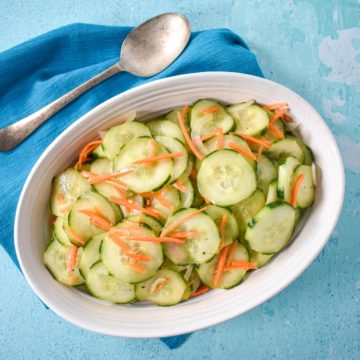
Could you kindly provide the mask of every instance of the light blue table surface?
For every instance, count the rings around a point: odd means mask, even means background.
[[[0,51],[54,28],[73,22],[82,22],[117,25],[133,25],[159,13],[171,11],[181,12],[189,18],[194,30],[209,28],[227,27],[242,35],[256,54],[266,77],[279,82],[295,90],[318,109],[336,136],[346,167],[346,198],[342,215],[336,230],[322,253],[300,278],[276,297],[247,314],[217,326],[193,334],[180,349],[169,351],[161,341],[117,338],[97,335],[74,327],[43,307],[3,250],[0,250],[0,359],[225,359],[360,359],[360,216],[360,115],[360,0],[200,0],[196,1],[166,0],[31,0],[0,0]]]

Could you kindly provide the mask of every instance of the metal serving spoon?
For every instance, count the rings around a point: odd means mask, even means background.
[[[36,112],[7,127],[0,129],[0,151],[7,151],[14,148],[19,144],[44,122],[68,104],[85,92],[111,76],[122,71],[126,71],[134,75],[141,77],[150,77],[160,72],[170,65],[182,52],[187,45],[190,35],[190,25],[185,17],[176,13],[166,13],[150,19],[140,25],[129,33],[122,44],[119,61],[105,70]]]

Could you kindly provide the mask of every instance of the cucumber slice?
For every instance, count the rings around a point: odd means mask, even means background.
[[[82,256],[81,257],[79,269],[81,274],[83,278],[87,279],[90,268],[96,263],[101,260],[100,251],[100,247],[101,243],[105,236],[105,234],[101,234],[92,238],[87,242],[83,248]]]
[[[96,158],[106,157],[106,155],[103,149],[102,144],[101,144],[92,152],[92,156]]]
[[[69,246],[72,244],[71,241],[64,228],[64,225],[67,221],[67,217],[57,217],[57,218],[54,224],[54,235],[59,242],[63,245],[65,246]]]
[[[151,199],[151,206],[156,210],[159,215],[161,223],[165,223],[168,217],[177,210],[179,209],[181,204],[180,199],[180,195],[178,191],[172,186],[166,186],[156,193],[160,195],[159,197],[155,197]]]
[[[68,258],[70,253],[70,247],[64,246],[59,242],[55,239],[50,242],[47,247],[44,254],[44,263],[47,268],[55,279],[59,282],[65,285],[70,286],[77,286],[83,284],[84,280],[81,275],[79,271],[79,264],[81,256],[82,250],[80,247],[77,254],[75,270],[73,272],[69,273],[67,269]]]
[[[184,279],[186,280],[186,288],[182,298],[182,301],[184,301],[190,298],[193,293],[198,289],[201,284],[201,281],[195,267],[191,268],[193,269],[188,280]]]
[[[239,230],[240,235],[243,235],[245,232],[249,221],[264,207],[265,203],[265,196],[261,190],[257,189],[251,196],[245,199],[239,203],[233,206],[232,209],[233,213],[238,224]]]
[[[260,139],[262,139],[273,142],[278,141],[279,139],[272,131],[268,130],[267,131]],[[285,132],[285,128],[283,123],[281,119],[277,119],[273,124],[274,126],[284,134]],[[259,144],[254,143],[250,143],[250,145],[249,145],[252,151],[256,152],[259,150],[260,146]],[[269,119],[271,116],[272,115],[269,115]],[[263,151],[266,152],[266,149]]]
[[[235,131],[245,134],[253,136],[257,136],[265,134],[268,128],[269,124],[269,118],[266,112],[259,106],[255,104],[248,106],[244,108],[241,104],[238,104],[227,107],[228,111],[232,116],[235,119],[236,127]]]
[[[68,226],[70,230],[79,236],[86,242],[92,237],[105,232],[102,228],[93,224],[90,217],[80,212],[82,210],[99,211],[104,218],[114,225],[121,219],[121,213],[118,207],[112,204],[102,196],[93,192],[89,192],[78,199],[73,206],[68,216]],[[76,243],[76,239],[72,239],[71,232],[67,231],[72,242]]]
[[[270,183],[268,192],[266,200],[266,204],[268,204],[274,202],[278,200],[278,183],[277,178]]]
[[[257,162],[257,169],[256,167],[257,175],[257,187],[262,190],[265,195],[268,193],[269,186],[272,181],[277,178],[277,172],[276,168],[270,159],[269,159],[264,155],[262,155],[260,161]]]
[[[296,200],[296,206],[299,206],[301,208],[305,208],[311,206],[314,200],[315,196],[315,192],[312,174],[312,167],[305,165],[301,165],[296,168],[294,175],[294,182],[300,174],[304,174],[304,178],[299,188]]]
[[[218,103],[214,101],[208,100],[198,100],[193,106],[190,113],[190,119],[191,135],[193,136],[197,135],[202,136],[208,134],[212,132],[218,128],[222,129],[225,134],[233,130],[235,126],[235,122],[231,115],[227,112],[223,106]],[[204,109],[216,107],[220,110],[213,113],[203,113]]]
[[[161,306],[168,306],[177,304],[181,301],[186,287],[186,283],[182,276],[178,273],[169,269],[163,269],[158,271],[151,279],[136,285],[136,295],[139,300],[147,300]],[[158,286],[162,286],[160,290]]]
[[[176,229],[176,231],[196,231],[198,235],[187,239],[184,244],[168,243],[164,243],[165,254],[172,262],[178,265],[199,263],[200,264],[208,261],[217,253],[220,241],[219,232],[215,223],[207,214],[201,213],[196,216],[181,223]],[[188,209],[181,209],[171,216],[169,218],[165,225],[164,230],[175,221],[196,211],[196,209],[190,208]]]
[[[304,152],[298,142],[296,138],[292,136],[286,136],[285,138],[274,142],[271,146],[267,151],[268,155],[272,160],[279,161],[283,160],[288,157],[291,156],[295,158],[302,164],[304,163],[304,156],[305,158]]]
[[[178,124],[166,119],[156,119],[158,120],[153,120],[146,123],[146,124],[150,130],[151,134],[155,137],[162,136],[173,138],[178,140],[183,144],[185,143],[185,139],[181,129]]]
[[[300,165],[299,161],[295,158],[291,156],[280,162],[278,169],[278,197],[286,201],[286,202],[290,202],[292,188],[293,182],[293,176],[296,166]]]
[[[64,216],[67,212],[69,208],[76,200],[79,196],[91,190],[91,186],[83,176],[81,176],[79,172],[72,168],[70,168],[65,171],[59,175],[54,178],[52,187],[51,202],[51,210],[54,215],[59,216]]]
[[[192,203],[193,203],[195,194],[194,193],[194,189],[191,182],[188,177],[185,174],[179,178],[178,181],[180,183],[185,187],[185,191],[180,191],[180,203],[181,201],[180,207],[183,208],[187,208],[191,207]]]
[[[180,112],[182,112],[182,108],[177,108],[175,109],[170,111],[165,115],[165,119],[170,121],[177,125],[179,125],[177,113]],[[186,114],[185,119],[186,122],[188,122],[188,114]]]
[[[147,257],[151,260],[147,262],[139,262],[138,260],[134,260],[125,254],[117,244],[107,236],[103,240],[100,250],[102,260],[110,274],[121,280],[131,283],[137,283],[148,279],[154,275],[163,262],[163,251],[160,243],[141,241],[130,240],[124,239],[123,241],[129,248],[129,253],[140,254]],[[143,225],[141,232],[144,236],[151,237],[155,236],[154,232]],[[135,271],[131,265],[133,261],[139,266],[143,267],[143,271]],[[129,226],[121,222],[117,227],[120,228],[126,228]]]
[[[228,271],[223,273],[222,277],[216,287],[213,281],[215,273],[217,268],[217,264],[219,259],[219,253],[214,259],[207,263],[200,265],[197,271],[200,278],[203,283],[207,286],[211,288],[216,288],[229,289],[239,284],[243,280],[247,270],[243,269],[239,269]],[[233,260],[238,260],[249,261],[249,255],[247,250],[242,244],[238,244],[234,255]]]
[[[104,265],[102,261],[98,261],[89,270],[86,282],[86,287],[89,293],[94,296],[100,299],[105,300],[117,304],[122,304],[132,302],[135,298],[135,286],[124,281],[118,279],[111,275],[108,271]]]
[[[270,261],[274,255],[263,254],[250,249],[249,253],[250,255],[250,262],[254,262],[256,263],[258,268],[262,267]]]
[[[166,257],[165,258],[165,259],[162,265],[161,264],[161,269],[169,269],[175,271],[179,273],[186,271],[187,268],[193,265],[178,265],[174,264],[171,260]]]
[[[142,223],[150,227],[153,231],[157,237],[159,235],[162,229],[162,224],[156,219],[146,214],[140,213],[142,214],[136,215],[132,215],[130,216],[125,220],[137,223]]]
[[[224,229],[224,236],[222,239],[222,245],[225,246],[231,244],[238,236],[239,230],[238,225],[235,218],[230,209],[226,208],[219,207],[215,205],[207,205],[205,212],[210,216],[217,226],[221,237],[221,225],[223,217],[225,216],[227,220]]]
[[[121,148],[135,138],[145,136],[151,136],[150,131],[146,125],[140,122],[136,121],[131,121],[111,128],[107,130],[102,142],[103,151],[106,156],[111,159],[115,157],[119,153]]]
[[[127,192],[127,200],[130,204],[131,203],[144,207],[145,203],[145,201],[143,197],[139,195],[129,192]],[[124,206],[120,205],[120,208],[125,218],[126,218],[133,215],[140,215],[143,214],[139,211],[135,209],[129,209]]]
[[[130,166],[137,170],[129,175],[122,176],[122,181],[128,185],[130,190],[137,193],[146,192],[150,192],[159,188],[170,180],[173,170],[173,161],[170,159],[166,159],[152,163],[151,165],[145,166],[143,164],[131,165],[135,161],[145,159],[150,156],[151,148],[150,143],[152,139],[148,137],[141,137],[133,140],[124,146],[114,160],[114,171],[117,171],[126,169]],[[157,151],[156,155],[167,154],[169,153],[163,145],[157,143]]]
[[[245,239],[248,243],[251,249],[264,254],[274,254],[283,248],[289,241],[293,232],[295,223],[295,208],[284,202],[279,201],[267,205],[257,213],[255,217],[248,224],[245,235]]]
[[[188,152],[185,148],[183,144],[177,139],[166,136],[155,136],[156,141],[163,145],[170,153],[183,152],[185,156],[178,158],[173,158],[173,168],[170,180],[168,181],[171,183],[175,181],[184,173],[187,168],[188,164]]]
[[[300,146],[304,153],[304,165],[312,165],[313,161],[313,155],[311,149],[306,145],[298,138],[296,138],[297,141],[299,146]]]
[[[229,206],[237,203],[251,195],[256,189],[256,176],[255,171],[244,158],[243,156],[236,152],[231,150],[220,150],[210,154],[203,160],[199,170],[197,178],[199,191],[202,196],[218,206]]]

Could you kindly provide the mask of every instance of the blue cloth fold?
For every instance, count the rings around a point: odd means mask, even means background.
[[[6,126],[34,112],[116,62],[119,57],[121,43],[131,29],[130,27],[121,27],[80,24],[72,24],[55,30],[21,44],[0,54],[0,127]],[[126,90],[156,79],[187,73],[210,71],[228,71],[263,76],[254,55],[240,37],[227,29],[192,32],[190,43],[180,57],[169,67],[161,73],[151,78],[138,78],[125,72],[114,76],[83,95],[50,119],[23,143],[12,151],[0,154],[0,238],[1,244],[14,262],[19,267],[14,248],[13,233],[14,219],[17,202],[23,185],[32,167],[40,155],[59,134],[78,118],[102,102]],[[175,348],[183,343],[189,335],[161,339],[171,348]]]

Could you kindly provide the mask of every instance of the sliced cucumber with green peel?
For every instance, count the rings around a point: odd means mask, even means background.
[[[262,190],[265,195],[267,195],[270,183],[278,176],[276,167],[275,166],[271,160],[264,155],[262,155],[260,161],[257,162],[257,186]]]
[[[105,236],[105,234],[101,234],[92,238],[87,242],[83,248],[82,256],[81,257],[79,269],[82,276],[83,276],[86,280],[91,266],[101,260],[100,251],[100,247],[101,243]]]
[[[256,189],[256,174],[254,169],[242,155],[232,150],[220,150],[210,154],[202,161],[197,178],[199,192],[204,198],[219,206],[229,206],[237,203],[251,195]]]
[[[269,262],[272,258],[274,255],[263,254],[250,249],[249,253],[250,255],[250,262],[253,262],[257,264],[257,268],[259,268],[263,266]]]
[[[223,106],[216,102],[211,100],[200,100],[192,106],[190,114],[190,118],[191,136],[197,136],[195,135],[202,136],[208,134],[214,131],[219,128],[222,128],[223,133],[227,133],[235,129],[235,124],[234,120],[231,115],[227,112]],[[210,108],[218,108],[218,111],[209,113],[205,111]]]
[[[107,130],[103,140],[102,146],[104,154],[111,159],[115,157],[120,151],[123,146],[128,143],[133,139],[138,137],[147,136],[151,136],[149,128],[143,123],[136,121],[132,121],[116,126],[112,127],[108,130]]]
[[[82,250],[83,249],[79,248],[76,259],[76,265],[73,271],[71,272],[68,271],[68,259],[70,255],[71,247],[64,246],[55,239],[50,242],[47,247],[44,254],[44,263],[54,278],[59,282],[65,285],[70,286],[76,286],[81,285],[85,282],[79,271],[79,264],[81,256]]]
[[[178,108],[173,110],[172,110],[165,114],[165,119],[169,120],[174,123],[178,125],[179,125],[178,118],[177,112],[178,114],[178,112],[182,113],[183,109],[182,108]],[[184,118],[187,123],[188,121],[188,113],[187,113]]]
[[[181,184],[185,187],[185,191],[180,191],[180,196],[181,208],[187,208],[191,207],[194,200],[194,189],[191,182],[188,177],[185,174],[179,178],[178,181]]]
[[[168,306],[177,304],[181,301],[186,287],[186,283],[183,277],[177,272],[173,271],[169,269],[163,269],[156,272],[154,276],[150,279],[144,282],[140,283],[136,285],[136,295],[139,300],[145,300],[150,301],[158,305],[163,306]]]
[[[293,177],[295,169],[300,164],[298,160],[291,156],[284,160],[280,161],[278,168],[278,197],[286,202],[290,202],[291,195],[293,182]]]
[[[232,209],[234,216],[238,224],[240,234],[243,235],[245,232],[249,221],[264,207],[265,203],[265,197],[263,192],[258,188],[251,196],[245,199],[239,203],[233,206]]]
[[[135,172],[122,176],[122,181],[128,185],[130,190],[137,193],[146,192],[150,192],[160,188],[170,180],[173,170],[173,163],[172,159],[166,159],[159,161],[157,161],[149,165],[139,164],[132,164],[136,161],[145,159],[151,156],[151,143],[152,138],[146,137],[141,137],[133,140],[124,146],[114,160],[114,171],[118,171],[128,169],[130,167],[135,169]],[[158,143],[156,145],[156,156],[170,153],[165,147]]]
[[[70,168],[65,171],[59,175],[54,178],[52,186],[51,203],[51,210],[54,215],[59,216],[64,216],[68,211],[71,206],[76,200],[79,196],[91,190],[91,186],[84,177],[80,175],[78,171],[72,168]]]
[[[304,163],[304,159],[305,155],[303,150],[299,144],[296,138],[292,136],[286,136],[285,138],[274,142],[268,150],[266,150],[267,154],[272,160],[279,161],[283,160],[290,156],[294,157],[302,164]]]
[[[169,120],[163,119],[156,119],[158,120],[153,120],[146,123],[146,124],[149,128],[151,133],[154,137],[163,136],[170,137],[178,140],[183,144],[185,143],[185,139],[181,129],[178,124],[175,123]]]
[[[315,190],[313,180],[312,171],[312,167],[307,165],[301,165],[296,168],[294,175],[294,182],[302,173],[304,176],[303,181],[302,181],[297,194],[296,201],[296,206],[301,208],[305,208],[311,206],[314,200],[315,196]]]
[[[243,269],[238,269],[224,272],[218,284],[214,285],[214,278],[218,263],[220,254],[218,254],[214,259],[207,263],[200,265],[197,271],[200,278],[203,284],[211,288],[216,288],[229,289],[239,284],[243,280],[247,270]],[[249,261],[249,255],[247,249],[241,244],[237,244],[233,260],[238,261]]]
[[[178,265],[191,264],[200,264],[209,261],[217,253],[220,242],[220,237],[218,229],[214,221],[207,214],[199,213],[198,215],[181,223],[174,231],[194,231],[198,233],[192,237],[187,238],[184,244],[170,243],[164,243],[165,254],[172,262]],[[197,209],[190,208],[188,209],[181,209],[171,216],[169,218],[165,225],[164,230],[175,221],[183,217],[194,213]]]
[[[257,136],[265,134],[268,128],[269,124],[269,118],[266,112],[259,106],[255,104],[246,107],[240,106],[243,104],[237,104],[227,107],[228,112],[230,113],[235,120],[236,126],[235,131],[245,134],[253,136]]]
[[[188,164],[188,153],[186,149],[182,143],[178,139],[165,136],[155,136],[155,140],[161,144],[171,153],[183,152],[184,156],[177,158],[173,158],[173,168],[169,182],[171,183],[175,181],[184,173],[187,168]]]
[[[102,243],[100,250],[102,260],[104,263],[110,274],[121,280],[131,283],[137,283],[148,279],[154,275],[163,262],[163,251],[160,243],[124,239],[121,241],[129,247],[128,252],[145,256],[151,260],[144,262],[135,260],[125,254],[117,243],[106,235]],[[153,237],[155,236],[154,232],[147,227],[143,226],[142,230],[142,234],[147,237]],[[142,271],[134,271],[133,266],[133,261],[137,265],[142,267]],[[116,227],[121,228],[128,228],[129,226],[121,223]]]
[[[186,271],[187,268],[193,265],[177,265],[172,262],[169,258],[165,257],[163,264],[161,265],[161,269],[169,269],[180,273]]]
[[[313,155],[311,150],[310,147],[309,147],[303,143],[303,141],[298,138],[296,138],[297,141],[299,146],[302,148],[304,155],[304,165],[312,165],[313,161]]]
[[[224,218],[226,219],[223,233],[224,232],[222,240],[222,247],[231,244],[238,236],[239,230],[237,222],[232,212],[229,208],[225,208],[214,205],[207,205],[205,212],[210,216],[217,226],[219,230],[220,236],[222,236],[221,231],[221,224]]]
[[[69,237],[64,228],[64,225],[67,221],[67,216],[65,217],[57,217],[57,218],[54,224],[54,235],[59,242],[63,245],[66,246],[70,246],[72,243]]]
[[[157,237],[159,235],[162,229],[162,224],[156,219],[149,215],[142,213],[138,215],[133,215],[129,216],[126,220],[132,222],[145,224],[151,228]]]
[[[268,204],[276,201],[279,200],[278,197],[278,183],[277,179],[275,180],[274,180],[270,183],[266,200],[266,204]]]
[[[252,250],[265,254],[273,254],[281,250],[289,241],[293,232],[295,223],[295,209],[290,205],[285,202],[278,201],[267,205],[257,213],[255,217],[248,224],[245,235],[245,239]]]
[[[102,144],[101,144],[92,152],[92,156],[96,158],[106,157],[106,155],[103,149]]]
[[[131,302],[135,299],[135,286],[124,281],[118,279],[111,275],[108,271],[104,265],[102,261],[98,261],[89,270],[86,282],[86,287],[89,293],[97,298],[111,302],[117,304],[123,304]]]
[[[118,207],[112,204],[104,197],[94,192],[89,192],[89,193],[82,195],[74,204],[68,216],[68,225],[71,231],[78,235],[82,240],[87,241],[94,236],[98,235],[105,232],[104,229],[94,224],[89,216],[81,212],[82,210],[86,210],[94,212],[98,212],[109,222],[114,225],[120,221],[121,217],[121,213]],[[71,233],[67,232],[72,242],[76,243],[76,239],[72,238]]]
[[[273,133],[272,131],[268,130],[267,131],[260,139],[266,140],[272,142],[278,141],[279,140],[278,136]],[[283,123],[281,119],[277,119],[273,124],[280,132],[284,134],[285,132],[285,128]],[[260,147],[260,145],[255,143],[250,143],[249,145],[252,150],[254,151],[258,151]],[[266,153],[268,149],[264,149],[265,154]],[[269,119],[271,116],[270,114]]]
[[[145,201],[143,197],[134,193],[131,193],[127,192],[127,200],[129,203],[137,205],[141,207],[144,207],[145,203]],[[126,206],[120,205],[120,208],[122,212],[124,217],[126,218],[130,216],[136,215],[140,215],[142,214],[139,210],[125,207]]]

